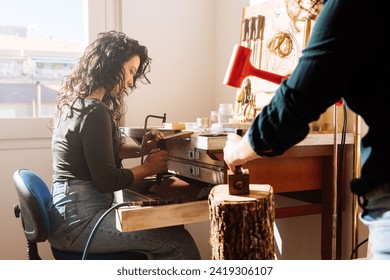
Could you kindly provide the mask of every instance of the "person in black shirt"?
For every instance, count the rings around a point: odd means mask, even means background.
[[[389,62],[386,39],[387,29],[387,14],[380,1],[346,0],[328,0],[323,3],[322,9],[316,21],[307,46],[304,50],[297,66],[288,78],[280,85],[271,101],[258,115],[247,132],[242,138],[233,134],[229,134],[224,151],[224,160],[232,171],[236,166],[257,158],[278,156],[305,138],[309,132],[309,124],[317,119],[332,105],[341,99],[351,110],[361,116],[369,129],[361,142],[361,176],[350,181],[351,191],[358,196],[362,211],[360,218],[369,228],[369,238],[372,259],[390,259],[390,136],[387,98],[388,92],[387,83]]]
[[[111,31],[99,34],[97,39],[87,47],[83,55],[65,80],[59,92],[56,105],[56,113],[52,126],[53,133],[52,140],[53,170],[52,201],[49,211],[51,226],[51,233],[48,239],[53,247],[64,251],[83,252],[91,231],[104,212],[111,207],[114,201],[114,192],[131,187],[143,178],[167,171],[168,151],[156,149],[156,144],[163,134],[153,129],[146,134],[140,146],[122,143],[118,128],[124,96],[136,88],[137,82],[150,83],[146,75],[150,70],[150,60],[147,48],[120,32]],[[105,217],[94,237],[94,241],[89,249],[89,253],[104,253],[126,251],[136,251],[144,253],[150,259],[200,259],[199,251],[192,237],[183,225],[131,232],[119,232],[116,227],[116,217],[114,211]],[[121,159],[146,156],[143,164],[127,169],[122,167]]]

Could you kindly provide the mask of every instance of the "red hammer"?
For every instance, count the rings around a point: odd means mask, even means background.
[[[279,84],[288,77],[282,76],[274,73],[263,71],[254,67],[250,61],[252,50],[249,48],[244,47],[239,45],[235,45],[233,52],[223,83],[237,88],[240,88],[243,81],[246,77],[251,76],[255,76],[277,84]]]
[[[276,84],[279,84],[288,77],[280,75],[255,68],[251,63],[250,59],[252,51],[250,48],[247,48],[240,45],[235,45],[231,58],[223,83],[237,88],[240,88],[243,81],[246,77],[251,76],[255,76],[262,79],[272,82]],[[339,106],[343,105],[343,100],[341,99],[335,103],[338,107]]]

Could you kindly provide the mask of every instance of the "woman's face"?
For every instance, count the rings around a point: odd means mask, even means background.
[[[124,86],[127,88],[132,86],[134,81],[133,78],[135,74],[136,74],[140,64],[140,57],[138,56],[134,56],[126,62],[123,64],[124,80],[123,78],[124,84]],[[114,92],[117,92],[117,96],[118,95],[122,93],[117,91],[121,90],[120,89],[120,85],[117,85],[117,90]]]
[[[140,58],[139,56],[135,56],[131,58],[131,59],[124,63],[123,67],[124,71],[124,81],[126,86],[129,87],[133,85],[133,78],[137,71],[140,64]]]

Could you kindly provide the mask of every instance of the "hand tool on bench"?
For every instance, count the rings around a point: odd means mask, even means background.
[[[245,195],[249,194],[249,173],[248,169],[244,169],[241,165],[237,165],[236,167],[235,165],[235,171],[228,170],[228,183],[229,195]],[[237,135],[242,136],[243,134],[243,130],[241,129],[237,129],[236,131]]]
[[[157,144],[157,148],[164,150],[166,149],[166,141],[173,139],[182,138],[190,136],[190,135],[194,133],[191,131],[184,131],[176,133],[168,135],[167,135],[160,139]],[[165,173],[158,173],[156,178],[156,182],[159,186],[161,183],[161,181],[164,176]]]

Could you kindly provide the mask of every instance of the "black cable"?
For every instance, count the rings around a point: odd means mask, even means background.
[[[354,259],[353,258],[353,256],[355,253],[359,248],[360,247],[369,240],[368,239],[367,237],[366,239],[361,242],[353,249],[351,254],[350,256],[350,260]]]
[[[337,171],[338,169],[337,178],[337,230],[337,237],[338,243],[336,247],[338,248],[339,255],[337,256],[339,260],[341,257],[341,251],[342,219],[342,195],[341,197],[342,191],[342,186],[343,172],[342,174],[343,169],[344,157],[346,137],[347,121],[347,114],[345,102],[343,102],[343,117],[344,115],[341,137],[339,152],[338,162],[338,166]]]
[[[137,206],[141,207],[146,206],[154,206],[165,205],[169,204],[180,203],[180,201],[176,200],[175,201],[161,200],[151,200],[149,201],[131,201],[127,202],[119,203],[111,207],[102,214],[102,215],[96,223],[90,234],[84,249],[83,253],[82,260],[86,260],[88,255],[88,251],[92,242],[94,236],[99,226],[103,220],[109,213],[118,208],[125,206]]]
[[[343,106],[343,110],[345,118],[344,119],[342,132],[342,136],[339,156],[340,154],[338,165],[339,165],[338,170],[343,170],[342,167],[345,148],[346,129],[347,123],[347,117],[346,106],[344,102]],[[350,254],[350,259],[353,259],[353,256],[356,252],[362,245],[368,241],[367,237],[366,239],[359,243],[352,251],[351,256]],[[342,176],[338,176],[338,180],[337,189],[338,193],[341,194]],[[339,194],[338,198],[338,213],[341,213],[341,198]],[[341,226],[341,215],[338,215],[338,224],[340,228]],[[339,233],[341,236],[341,231]],[[337,175],[341,175],[340,173]],[[340,246],[341,248],[341,243]]]
[[[90,234],[84,249],[82,260],[86,260],[87,258],[89,248],[92,242],[94,236],[99,226],[102,221],[109,213],[118,208],[123,206],[127,206],[130,204],[127,202],[122,202],[124,203],[120,203],[113,206],[104,212],[95,225]]]

